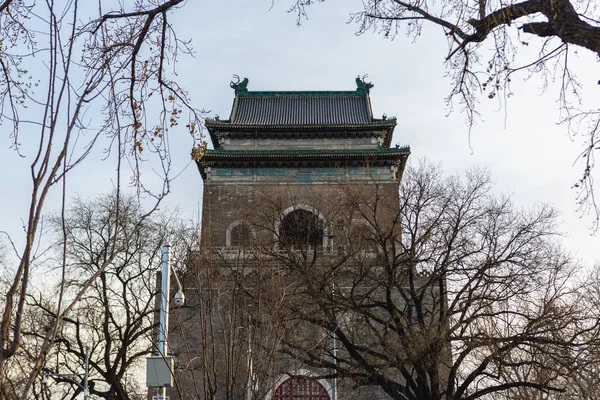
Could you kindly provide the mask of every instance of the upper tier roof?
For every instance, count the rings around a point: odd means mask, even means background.
[[[364,95],[357,95],[353,92],[282,92],[278,93],[260,92],[248,92],[249,95],[236,97],[230,120],[231,125],[250,125],[254,126],[285,125],[365,125],[371,123],[372,119],[368,104],[368,98]]]
[[[218,117],[206,119],[205,124],[213,141],[214,150],[206,150],[197,162],[204,179],[207,167],[224,168],[245,167],[258,168],[278,168],[282,165],[310,168],[337,165],[352,165],[403,166],[410,152],[409,147],[389,149],[396,124],[396,118],[373,118],[368,91],[374,86],[357,77],[355,91],[247,91],[248,79],[231,83],[235,96],[229,120],[222,120]]]
[[[383,138],[384,145],[390,146],[393,130],[396,125],[396,119],[383,116],[381,119],[373,118],[369,96],[369,90],[374,86],[358,77],[356,81],[357,88],[353,91],[247,91],[248,79],[229,84],[236,91],[230,116],[227,120],[207,118],[205,122],[215,148],[220,148],[222,137],[236,137],[286,138],[301,132],[311,137],[332,137],[330,135],[352,137],[374,135]]]

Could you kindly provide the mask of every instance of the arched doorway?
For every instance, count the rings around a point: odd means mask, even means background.
[[[272,398],[274,400],[330,400],[330,397],[327,391],[322,384],[315,380],[304,379],[300,378],[289,378],[274,390]]]

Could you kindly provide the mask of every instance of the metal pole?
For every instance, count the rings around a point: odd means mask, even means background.
[[[168,328],[169,306],[170,276],[169,254],[170,244],[166,242],[163,248],[161,286],[161,298],[160,321],[158,341],[158,348],[159,356],[166,357],[168,352],[167,343]],[[159,388],[159,395],[162,400],[166,399],[166,387]]]
[[[89,367],[89,348],[86,348],[85,356],[84,377],[83,386],[84,400],[88,400],[88,387]]]
[[[254,373],[252,348],[253,344],[253,331],[254,327],[252,323],[252,319],[250,315],[248,317],[248,361],[248,369],[247,392],[247,400],[251,400],[254,394],[257,390],[257,381],[255,373]]]
[[[332,400],[337,400],[337,371],[335,366],[334,368],[334,373],[332,389]],[[332,347],[333,359],[334,365],[337,366],[337,352],[336,345],[335,334],[332,334]]]
[[[333,366],[332,371],[333,375],[332,396],[332,400],[337,400],[338,395],[337,394],[337,350],[336,345],[335,330],[330,333],[331,337],[331,342],[332,362]],[[335,299],[335,282],[332,285],[332,298]],[[334,322],[337,327],[337,319],[334,313]]]
[[[247,387],[246,400],[251,400],[252,398],[253,372],[252,353],[252,349],[251,328],[249,325],[248,330],[248,345],[247,358],[248,356],[247,363],[248,370],[247,383]]]

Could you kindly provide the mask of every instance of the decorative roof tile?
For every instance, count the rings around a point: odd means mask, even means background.
[[[255,126],[268,125],[354,125],[370,124],[372,120],[366,96],[289,96],[249,97],[243,96],[237,97],[230,121],[233,125],[251,125]]]

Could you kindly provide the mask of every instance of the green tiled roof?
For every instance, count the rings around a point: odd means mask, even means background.
[[[288,126],[365,126],[384,121],[384,125],[393,124],[394,119],[386,120],[378,120],[373,118],[369,96],[369,89],[374,85],[364,82],[359,76],[356,80],[357,88],[353,91],[247,91],[248,79],[230,84],[235,90],[235,96],[229,120],[206,119],[206,125],[209,129],[213,127],[239,127],[248,126],[257,127]]]
[[[296,150],[292,149],[288,150],[254,150],[250,151],[232,150],[223,150],[222,148],[215,150],[207,150],[204,156],[210,158],[213,156],[221,158],[234,157],[248,157],[259,158],[296,156],[315,157],[329,157],[334,158],[348,156],[366,157],[374,155],[381,155],[388,154],[392,155],[405,154],[410,154],[410,148],[407,146],[388,148],[379,146],[375,149],[339,150]]]
[[[347,135],[356,136],[356,132],[362,132],[366,135],[384,137],[384,144],[389,146],[396,122],[396,118],[374,118],[372,113],[369,92],[373,85],[358,77],[356,81],[356,90],[352,91],[248,91],[248,78],[229,84],[236,91],[229,119],[207,118],[205,122],[215,148],[220,148],[222,135],[247,137],[250,132],[253,137],[289,137],[288,133],[305,132],[308,137],[317,137],[326,136],[332,133],[339,137]]]
[[[280,125],[284,126],[289,125],[303,126],[320,125],[366,125],[372,121],[368,99],[364,96],[346,96],[342,97],[320,96],[304,96],[286,95],[282,93],[276,96],[248,97],[244,96],[236,97],[230,119],[230,124],[235,125],[267,126]]]
[[[223,168],[283,168],[304,168],[327,167],[344,165],[365,166],[390,166],[401,165],[403,169],[410,152],[409,146],[389,148],[380,146],[374,149],[356,150],[265,150],[250,151],[230,150],[209,150],[205,153],[203,158],[196,162],[203,179],[206,179],[206,167]]]

